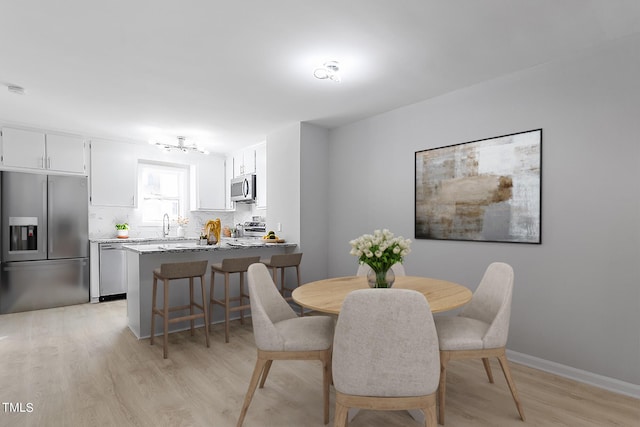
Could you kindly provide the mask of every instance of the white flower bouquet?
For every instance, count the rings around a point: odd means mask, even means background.
[[[361,264],[367,264],[375,273],[382,273],[388,271],[394,263],[402,263],[404,257],[410,253],[410,248],[411,240],[401,237],[396,237],[387,229],[383,230],[375,230],[373,234],[365,234],[349,242],[352,248],[350,254],[358,257]]]

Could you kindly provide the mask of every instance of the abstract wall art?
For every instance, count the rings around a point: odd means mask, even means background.
[[[415,239],[427,239],[526,243],[541,244],[541,169],[542,129],[529,131],[415,152]]]

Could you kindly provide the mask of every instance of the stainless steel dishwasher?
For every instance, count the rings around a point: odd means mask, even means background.
[[[99,267],[100,271],[99,288],[100,293],[99,302],[109,300],[126,298],[127,285],[126,249],[123,248],[124,243],[99,243]]]

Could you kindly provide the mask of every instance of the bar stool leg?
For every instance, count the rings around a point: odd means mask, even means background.
[[[209,338],[209,325],[207,322],[208,317],[207,314],[206,293],[205,288],[206,286],[204,278],[204,275],[200,276],[202,300],[202,305],[204,313],[204,321],[205,335],[206,345],[208,349],[210,347]]]
[[[301,283],[301,277],[300,272],[299,265],[296,265],[295,268],[296,268],[297,278],[297,286],[300,287]],[[304,307],[300,306],[300,316],[303,317],[304,317]]]
[[[165,360],[168,356],[168,336],[169,314],[169,280],[165,279],[164,281],[164,290],[163,313],[163,324],[164,328],[163,341],[163,357]]]
[[[284,298],[285,296],[285,267],[280,267],[280,273],[281,279],[280,284],[281,294]]]
[[[151,328],[150,339],[150,345],[154,345],[155,327],[156,304],[157,286],[157,276],[156,278],[154,274],[153,285],[153,287],[152,294],[153,292],[152,303]]]
[[[194,278],[190,276],[189,280],[190,300],[190,315],[194,316]],[[194,336],[195,332],[195,320],[191,318],[190,324],[191,330],[189,335]]]
[[[213,319],[213,309],[215,304],[214,301],[214,279],[215,273],[212,269],[211,273],[210,288],[210,298],[208,303],[209,307],[209,312],[208,323],[211,324]]]
[[[240,277],[239,288],[239,306],[243,305],[244,285],[244,272],[240,271],[242,272],[239,272]],[[239,310],[240,312],[240,322],[243,326],[244,324],[244,310]]]
[[[225,271],[225,307],[224,305],[225,311],[225,342],[228,343],[229,341],[229,330],[230,312],[229,307],[230,303],[229,288],[229,273]]]

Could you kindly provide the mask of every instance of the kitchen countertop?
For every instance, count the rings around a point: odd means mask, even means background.
[[[218,245],[199,245],[197,240],[189,241],[173,242],[145,244],[138,244],[124,245],[125,249],[141,254],[162,253],[173,253],[194,252],[209,251],[232,250],[248,248],[293,247],[298,245],[294,243],[269,243],[262,239],[225,239]]]
[[[118,238],[114,237],[110,238],[90,238],[89,241],[93,243],[130,243],[134,244],[137,243],[161,241],[169,241],[167,242],[176,241],[198,241],[198,237],[183,237],[172,236],[168,237],[140,237]]]

